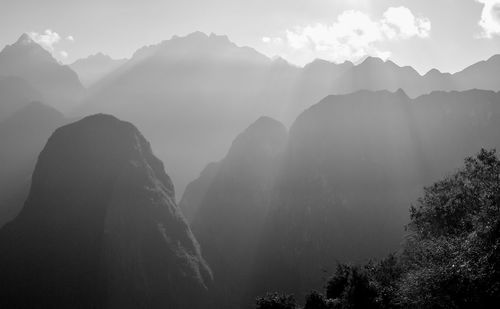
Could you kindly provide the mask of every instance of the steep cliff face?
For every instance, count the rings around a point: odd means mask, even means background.
[[[255,251],[260,241],[261,229],[269,207],[269,202],[276,173],[279,169],[279,162],[285,150],[287,138],[287,130],[282,124],[268,117],[262,117],[237,137],[226,156],[219,164],[218,171],[199,206],[199,211],[195,214],[192,224],[193,231],[200,242],[204,255],[214,271],[214,277],[217,288],[216,298],[219,308],[242,308],[251,307],[255,299],[249,296],[249,283],[255,260]]]
[[[160,161],[152,153],[150,145],[133,125],[106,115],[94,115],[56,130],[41,153],[33,176],[31,190],[20,215],[0,231],[0,248],[3,253],[0,259],[0,276],[3,280],[0,303],[4,307],[31,307],[126,308],[197,308],[211,282],[211,271],[201,256],[198,244],[175,203],[174,188]]]

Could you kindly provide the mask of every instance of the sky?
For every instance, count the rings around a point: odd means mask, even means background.
[[[297,65],[304,65],[317,57],[339,63],[346,61],[359,62],[367,56],[375,56],[391,60],[400,65],[411,65],[422,74],[433,68],[446,72],[457,72],[471,64],[500,53],[500,0],[224,0],[87,0],[83,1],[67,0],[0,0],[0,46],[14,43],[22,33],[28,33],[63,63],[69,63],[92,54],[102,52],[116,58],[128,58],[142,46],[156,44],[175,35],[185,35],[195,31],[225,35],[238,45],[252,47],[269,56],[279,56]]]

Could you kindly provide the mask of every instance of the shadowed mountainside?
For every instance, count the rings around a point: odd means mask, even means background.
[[[0,300],[1,307],[53,307],[112,308],[135,307],[160,308],[197,308],[211,283],[211,272],[201,255],[197,242],[175,203],[174,188],[160,161],[153,155],[149,144],[133,125],[106,115],[95,115],[57,129],[40,155],[33,176],[31,189],[23,209],[18,217],[0,230],[0,276],[3,281]]]
[[[275,175],[286,146],[287,136],[287,130],[281,123],[268,117],[261,117],[235,139],[226,157],[220,161],[216,175],[212,177],[212,181],[200,202],[191,224],[194,233],[202,246],[204,255],[214,271],[214,277],[217,288],[216,292],[217,306],[224,308],[243,308],[253,303],[254,298],[248,298],[248,281],[253,270],[256,249],[259,241],[263,224],[270,206],[269,202]],[[187,191],[183,199],[187,200],[191,192]],[[205,181],[203,173],[198,181]]]

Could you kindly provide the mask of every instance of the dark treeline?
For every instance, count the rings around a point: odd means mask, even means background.
[[[460,170],[424,189],[424,194],[410,210],[410,222],[406,228],[409,233],[400,250],[379,261],[371,261],[363,265],[339,264],[333,275],[327,280],[324,294],[314,291],[307,295],[303,307],[299,306],[292,295],[271,293],[257,299],[257,309],[292,309],[296,308],[313,309],[348,308],[493,308],[500,303],[500,161],[496,155],[496,150],[482,150],[474,157],[468,157]]]

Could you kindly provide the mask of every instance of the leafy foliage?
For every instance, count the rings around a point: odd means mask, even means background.
[[[316,291],[312,291],[306,298],[304,309],[328,309],[333,308],[333,304],[321,294]]]
[[[425,194],[411,210],[411,221],[408,227],[412,233],[405,246],[400,259],[405,271],[401,279],[397,302],[406,307],[423,307],[432,306],[436,308],[460,308],[476,306],[483,307],[500,300],[500,163],[494,150],[488,151],[483,149],[475,158],[467,158],[463,169],[425,189]]]

